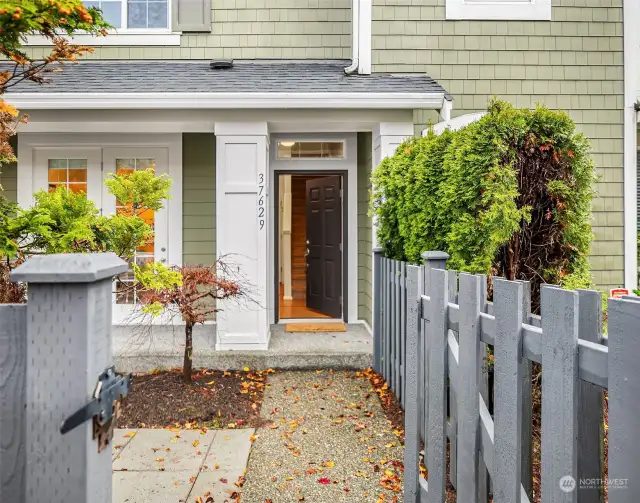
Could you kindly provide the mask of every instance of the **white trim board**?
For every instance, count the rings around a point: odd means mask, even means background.
[[[115,46],[125,47],[136,46],[180,46],[181,33],[167,30],[160,32],[128,30],[122,30],[118,32],[114,31],[105,36],[98,37],[88,34],[79,34],[72,37],[65,37],[70,43],[92,47]],[[25,46],[40,46],[49,47],[53,45],[49,39],[40,35],[32,35],[27,38]]]
[[[446,0],[446,20],[523,20],[551,20],[551,13],[552,9],[551,0]]]
[[[103,109],[275,109],[283,108],[304,109],[405,109],[430,108],[439,109],[443,107],[444,93],[353,93],[333,92],[303,93],[281,92],[270,93],[266,92],[249,93],[227,92],[220,93],[208,92],[177,92],[173,93],[161,92],[137,93],[53,93],[43,92],[41,93],[10,93],[5,95],[5,100],[20,109],[64,109],[68,110]]]

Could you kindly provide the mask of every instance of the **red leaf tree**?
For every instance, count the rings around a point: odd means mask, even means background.
[[[170,268],[182,276],[182,284],[158,289],[150,288],[139,290],[138,298],[143,306],[142,312],[148,314],[162,314],[167,315],[172,319],[179,317],[185,324],[185,343],[183,368],[184,382],[190,383],[192,378],[193,360],[193,328],[195,324],[203,323],[214,316],[219,310],[219,301],[233,300],[237,302],[250,301],[248,284],[240,274],[238,269],[229,265],[221,258],[212,266],[192,265]]]

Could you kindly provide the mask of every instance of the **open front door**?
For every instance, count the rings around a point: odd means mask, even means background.
[[[336,318],[342,318],[342,253],[341,249],[342,229],[341,176],[326,176],[321,178],[306,181],[306,191],[307,217],[306,224],[307,246],[306,303],[308,308],[316,310]]]

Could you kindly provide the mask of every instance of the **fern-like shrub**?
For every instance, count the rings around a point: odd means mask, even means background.
[[[587,139],[577,131],[574,123],[566,113],[539,106],[534,110],[518,109],[503,101],[493,100],[483,118],[457,131],[446,131],[439,135],[429,132],[425,137],[409,139],[399,146],[394,156],[384,160],[373,174],[372,212],[377,222],[378,239],[386,256],[415,263],[420,262],[420,254],[427,250],[444,250],[452,256],[448,266],[457,270],[531,281],[536,298],[541,283],[559,284],[572,288],[589,287],[592,282],[588,258],[592,239],[591,210],[596,174]]]

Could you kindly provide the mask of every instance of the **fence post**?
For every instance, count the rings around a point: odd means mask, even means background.
[[[25,459],[25,391],[26,335],[27,305],[0,305],[0,502],[27,503],[24,491]]]
[[[578,350],[578,296],[576,292],[544,285],[541,290],[541,308],[543,345],[542,343],[542,387],[541,500],[546,503],[578,501],[578,489],[563,477],[577,478],[577,450]],[[568,493],[565,489],[575,489]]]
[[[372,327],[374,339],[373,358],[373,368],[378,374],[382,374],[382,296],[382,261],[383,257],[381,248],[374,248],[373,253],[373,318],[373,327]]]
[[[578,479],[602,479],[604,475],[603,469],[604,465],[603,396],[602,389],[591,383],[580,381],[578,389],[579,394],[578,405]],[[579,302],[579,337],[584,340],[599,344],[601,343],[602,316],[602,295],[599,291],[587,290],[578,290]],[[595,486],[582,488],[579,495],[581,503],[599,503],[604,501],[604,488]]]
[[[419,321],[421,321],[420,308],[421,303],[419,287],[421,267],[410,265],[407,267],[406,286],[407,311],[406,328],[406,348],[405,371],[406,380],[405,393],[405,434],[404,477],[405,482],[404,493],[404,502],[409,503],[419,503],[419,446],[420,442],[419,405],[418,363],[419,347]]]
[[[640,482],[637,475],[640,464],[640,406],[638,400],[640,393],[640,337],[638,337],[638,327],[640,323],[640,304],[631,300],[608,299],[609,322],[608,365],[609,378],[608,411],[609,426],[608,435],[608,478],[621,480],[620,487],[609,485],[608,499],[609,503],[629,503],[636,502],[640,493]]]
[[[429,395],[429,347],[428,338],[429,334],[427,330],[425,321],[421,320],[421,354],[423,359],[419,374],[422,390],[421,396],[422,404],[421,416],[420,420],[425,454],[428,449]],[[424,262],[422,291],[428,296],[431,295],[429,286],[430,276],[429,271],[433,269],[440,269],[445,270],[447,262],[450,257],[448,253],[437,251],[425,251],[421,255]]]
[[[427,467],[429,479],[429,503],[445,503],[446,469],[447,378],[448,374],[448,344],[447,340],[448,328],[447,314],[448,310],[448,276],[446,271],[438,269],[432,269],[428,271],[429,277],[428,281],[430,298],[428,313],[429,375],[429,392],[428,397],[429,405],[428,426]]]
[[[92,423],[88,422],[63,435],[59,432],[62,421],[87,403],[93,395],[99,375],[112,363],[111,331],[112,277],[127,270],[127,264],[112,253],[83,255],[77,254],[35,256],[16,269],[11,276],[13,281],[28,282],[27,327],[26,416],[26,472],[25,479],[26,497],[28,501],[74,502],[81,503],[111,503],[111,448],[98,453],[98,444],[92,437]]]

